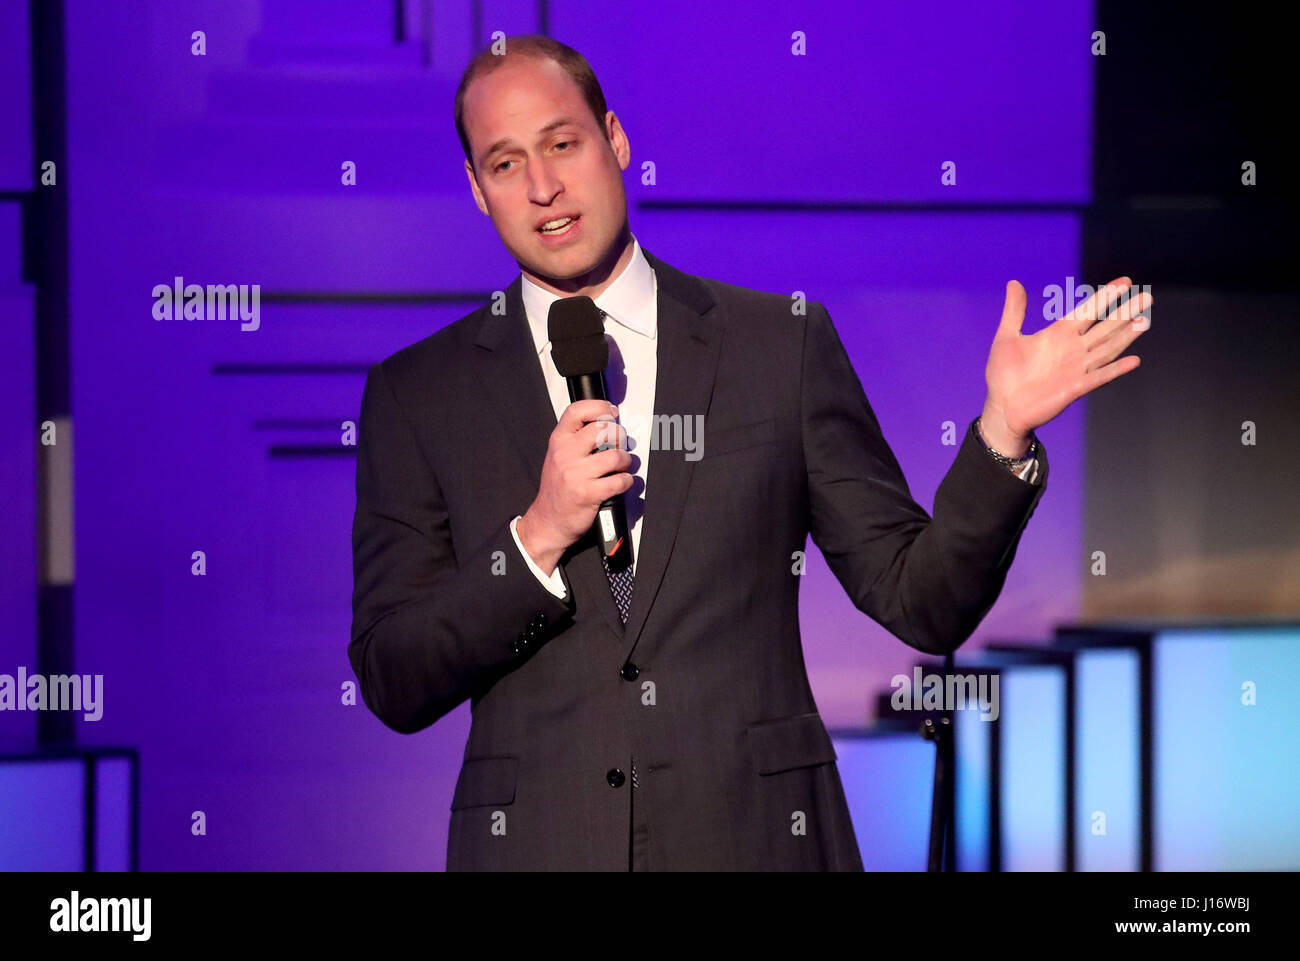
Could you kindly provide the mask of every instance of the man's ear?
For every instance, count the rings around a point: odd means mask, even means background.
[[[630,162],[630,144],[619,120],[612,110],[606,113],[606,128],[607,138],[619,164],[621,169],[626,170]]]
[[[488,211],[471,165],[467,158],[465,161],[465,169],[476,205],[484,215],[488,215]]]

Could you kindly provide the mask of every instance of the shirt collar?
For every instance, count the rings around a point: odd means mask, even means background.
[[[609,287],[594,299],[595,304],[613,320],[626,328],[650,339],[656,336],[657,309],[656,302],[657,280],[634,235],[634,250],[630,262]],[[536,351],[539,355],[549,342],[548,325],[550,305],[561,297],[542,288],[521,274],[521,294]]]

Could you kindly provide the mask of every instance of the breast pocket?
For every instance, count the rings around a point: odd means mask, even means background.
[[[701,463],[710,463],[713,459],[723,455],[775,442],[776,438],[775,417],[758,422],[715,430],[711,429],[706,419],[701,436]]]
[[[517,778],[518,756],[496,756],[466,759],[461,768],[451,805],[451,811],[480,806],[512,804],[515,797]]]

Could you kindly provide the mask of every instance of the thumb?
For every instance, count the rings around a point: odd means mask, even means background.
[[[1007,283],[1006,296],[998,335],[1019,334],[1023,324],[1027,303],[1027,298],[1025,290],[1019,282],[1013,279]]]

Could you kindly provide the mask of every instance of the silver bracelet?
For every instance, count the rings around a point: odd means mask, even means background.
[[[995,451],[989,446],[982,433],[981,417],[977,417],[975,424],[977,435],[985,449],[994,460],[1010,469],[1012,473],[1018,473],[1023,470],[1027,462],[1034,459],[1037,445],[1037,437],[1031,434],[1031,444],[1026,454],[1019,458],[1012,458]]]

